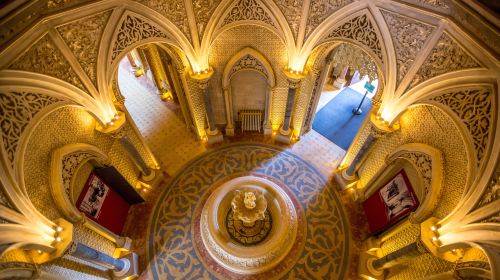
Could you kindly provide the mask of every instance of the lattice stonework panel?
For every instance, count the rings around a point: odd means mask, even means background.
[[[383,58],[381,44],[374,26],[376,26],[371,21],[366,14],[352,18],[339,26],[322,39],[322,41],[326,41],[337,38],[344,38],[353,40],[358,42],[370,49],[382,62]]]
[[[283,43],[277,35],[265,28],[257,26],[249,26],[248,25],[234,27],[220,34],[214,42],[210,53],[209,62],[215,71],[213,76],[210,81],[209,90],[211,94],[213,108],[217,124],[225,124],[226,122],[224,99],[222,85],[222,73],[229,60],[239,51],[246,47],[250,47],[258,51],[268,60],[272,67],[276,77],[276,87],[273,93],[272,101],[271,120],[273,125],[280,124],[283,120],[286,102],[288,83],[282,70],[287,66],[287,52]]]
[[[297,36],[301,18],[303,1],[295,0],[274,0],[276,4],[279,8],[285,17],[288,23],[293,34],[296,40]]]
[[[184,0],[170,0],[166,1],[150,0],[139,0],[139,2],[145,5],[159,13],[165,17],[169,20],[176,26],[177,26],[190,42],[192,42],[189,26],[186,8],[185,7]]]
[[[44,108],[55,103],[63,101],[55,97],[35,93],[21,92],[11,92],[0,92],[0,126],[2,134],[2,142],[12,167],[13,167],[18,144],[22,134],[29,123],[35,116],[39,112]]]
[[[263,7],[263,5],[260,1],[256,0],[240,0],[231,8],[229,13],[225,17],[223,21],[222,26],[238,21],[243,20],[250,20],[261,21],[272,26],[276,28],[276,26],[273,21],[271,17]]]
[[[12,64],[11,64],[9,68],[15,70],[22,70],[31,72],[35,72],[51,76],[60,79],[76,86],[86,92],[86,90],[82,83],[61,52],[47,35],[46,35],[39,40],[24,54]]]
[[[97,68],[96,70],[97,62],[97,58],[99,46],[102,37],[103,31],[109,18],[111,11],[107,11],[73,22],[57,27],[57,30],[61,35],[65,42],[72,51],[84,70],[96,87],[97,85]]]
[[[469,131],[472,142],[476,151],[477,164],[480,164],[486,151],[490,138],[491,129],[494,127],[493,117],[494,103],[494,93],[490,88],[482,87],[476,87],[478,88],[460,89],[446,93],[433,98],[433,100],[442,104],[450,108],[462,121]]]
[[[429,145],[441,151],[443,155],[445,163],[443,173],[444,177],[440,202],[432,215],[438,218],[444,218],[458,203],[463,193],[467,178],[468,163],[465,142],[459,129],[451,117],[435,106],[427,105],[421,105],[409,109],[400,118],[401,129],[400,130],[380,138],[371,148],[370,153],[359,172],[361,185],[365,186],[372,177],[384,166],[386,157],[399,146],[408,143],[421,143]],[[462,172],[455,172],[460,169]]]
[[[397,84],[399,84],[410,68],[413,64],[415,59],[421,50],[424,44],[430,35],[435,30],[435,26],[428,25],[410,18],[398,15],[387,11],[381,10],[382,13],[387,23],[391,35],[395,50],[397,63]]]
[[[193,0],[193,9],[196,20],[196,23],[198,34],[200,41],[203,36],[206,26],[210,18],[217,7],[220,4],[221,0]]]
[[[119,25],[120,27],[113,45],[111,58],[113,62],[123,50],[129,46],[135,43],[144,39],[153,38],[164,38],[168,39],[171,37],[168,35],[158,27],[153,25],[148,21],[135,16],[127,15]]]
[[[312,33],[317,26],[318,26],[325,20],[333,13],[343,7],[353,2],[353,0],[332,0],[328,1],[320,0],[312,0],[310,3],[307,22],[306,29],[306,39]]]
[[[482,66],[471,56],[452,38],[444,32],[416,74],[409,86],[411,88],[427,80],[445,73],[466,69],[479,68]]]

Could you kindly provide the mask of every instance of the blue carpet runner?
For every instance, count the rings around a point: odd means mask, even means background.
[[[352,109],[357,108],[363,96],[359,93],[349,88],[345,88],[333,99],[318,112],[313,123],[313,129],[343,149],[347,150],[365,118],[369,112],[372,106],[370,98],[365,99],[361,108],[363,113],[360,115],[356,115],[352,114]]]

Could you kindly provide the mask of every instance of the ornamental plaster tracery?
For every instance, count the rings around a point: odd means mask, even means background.
[[[295,38],[297,38],[302,12],[303,1],[299,0],[275,0],[276,5],[277,5],[283,14],[286,19]]]
[[[247,55],[243,56],[238,62],[234,64],[230,71],[228,75],[229,77],[233,76],[236,72],[246,69],[251,69],[257,71],[261,73],[267,78],[269,75],[264,65],[257,59],[248,53]]]
[[[24,54],[10,65],[9,69],[27,71],[39,73],[55,77],[72,84],[85,91],[87,91],[72,68],[59,49],[57,48],[47,34],[39,40]]]
[[[333,13],[343,7],[353,2],[353,0],[331,0],[327,1],[319,0],[312,0],[310,4],[309,9],[307,21],[305,37],[307,38],[314,30],[318,26]]]
[[[430,192],[432,177],[432,157],[427,154],[421,152],[413,151],[409,151],[411,152],[403,153],[398,157],[406,159],[411,162],[412,162],[422,177],[424,182],[424,193],[423,197]],[[439,167],[434,167],[437,168]]]
[[[263,7],[263,5],[260,1],[256,0],[240,0],[231,8],[229,12],[225,17],[223,21],[222,26],[241,20],[252,20],[261,21],[272,26],[276,28],[276,26],[273,21],[270,15],[266,11]]]
[[[220,4],[221,0],[193,0],[193,9],[197,24],[198,36],[202,38],[207,24],[214,11],[217,7]]]
[[[322,39],[321,41],[327,41],[333,39],[340,38],[344,38],[356,41],[364,45],[368,48],[383,62],[383,58],[381,44],[378,37],[377,33],[372,22],[365,13],[364,14],[350,19],[342,24],[336,28]]]
[[[91,79],[95,86],[97,86],[97,68],[96,70],[99,46],[104,29],[111,13],[110,10],[89,17],[57,27],[57,30],[61,35],[65,42],[77,58],[83,69],[90,79]]]
[[[397,70],[398,74],[397,79],[397,84],[399,84],[403,78],[408,72],[409,68],[413,65],[415,59],[421,50],[430,34],[435,30],[435,27],[423,23],[410,18],[401,16],[387,11],[381,10],[382,14],[384,17],[389,28],[395,49],[397,64]]]
[[[55,97],[35,93],[23,92],[0,92],[0,124],[4,148],[7,154],[7,157],[10,162],[12,167],[14,166],[15,158],[19,141],[24,131],[30,122],[35,116],[39,112],[47,106],[63,101]]]
[[[90,158],[95,158],[95,155],[87,152],[77,152],[69,154],[63,156],[62,161],[61,170],[63,185],[64,190],[68,198],[73,198],[73,194],[71,192],[71,181],[76,169],[78,168],[80,164]],[[72,201],[74,203],[76,202]]]
[[[482,66],[471,56],[452,38],[448,34],[443,33],[437,43],[432,50],[429,55],[421,66],[410,84],[409,89],[427,80],[445,73],[466,69],[475,68],[479,68]]]
[[[171,0],[167,1],[149,0],[139,0],[139,2],[158,12],[159,13],[164,16],[178,27],[190,42],[192,41],[188,20],[187,13],[185,6],[184,0]]]
[[[111,59],[111,63],[129,46],[144,39],[161,38],[170,39],[170,36],[163,32],[160,28],[153,25],[151,22],[129,14],[125,16],[120,24],[119,23],[120,27],[117,33],[116,38],[113,44]]]
[[[476,152],[477,165],[480,164],[486,151],[490,137],[490,132],[493,125],[493,110],[494,103],[492,91],[491,89],[482,87],[477,88],[461,89],[450,92],[434,97],[433,100],[449,107],[462,121],[468,130]]]

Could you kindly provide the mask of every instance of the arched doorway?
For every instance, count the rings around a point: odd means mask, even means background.
[[[314,130],[344,150],[348,149],[359,129],[369,114],[374,103],[373,98],[377,99],[380,93],[379,78],[380,73],[377,65],[371,57],[359,47],[348,43],[337,44],[323,49],[321,54],[316,57],[316,66],[319,72],[312,98],[310,103],[304,131]]]
[[[195,127],[189,107],[186,94],[187,90],[185,75],[185,65],[179,54],[174,48],[164,44],[144,44],[132,50],[120,61],[115,80],[117,89],[123,97],[123,108],[132,120],[140,134],[144,136],[147,145],[160,162],[168,165],[167,169],[172,168],[172,172],[178,168],[174,149],[165,149],[165,145],[178,148],[186,144],[192,147],[199,147],[198,143],[191,133]]]

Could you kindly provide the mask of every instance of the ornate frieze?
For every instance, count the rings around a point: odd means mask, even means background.
[[[229,12],[225,17],[222,25],[226,25],[236,21],[243,20],[252,20],[261,21],[270,25],[276,27],[272,19],[263,7],[261,3],[257,0],[241,0],[231,8]]]
[[[418,21],[389,12],[382,10],[381,11],[385,19],[391,35],[395,50],[397,63],[397,84],[399,84],[410,68],[413,64],[415,59],[421,50],[428,37],[436,28]]]
[[[74,85],[85,91],[87,91],[76,74],[61,52],[47,35],[46,35],[37,42],[23,55],[12,64],[11,64],[9,68],[15,70],[22,70],[31,72],[35,72],[55,77]]]
[[[97,87],[97,72],[96,68],[97,62],[97,57],[100,43],[104,29],[111,13],[111,11],[105,11],[107,12],[100,13],[88,18],[86,18],[57,27],[57,30],[80,63],[84,71]]]
[[[197,25],[197,29],[200,40],[200,42],[204,32],[207,24],[214,11],[222,0],[193,0],[193,9],[196,20]]]
[[[261,73],[265,76],[268,77],[269,73],[268,74],[263,64],[257,59],[248,53],[247,55],[243,56],[238,62],[234,64],[230,71],[228,75],[230,77],[237,72],[244,69],[251,69],[257,71]]]
[[[139,0],[139,2],[143,4],[156,11],[164,16],[179,28],[189,41],[192,42],[189,26],[186,8],[183,0],[170,0],[166,1],[150,0]]]
[[[352,0],[330,0],[326,1],[322,0],[312,0],[309,7],[308,17],[307,21],[306,30],[306,38],[311,34],[314,29],[318,26],[335,11],[354,1]]]
[[[432,160],[431,156],[425,153],[415,151],[411,151],[403,154],[398,157],[406,159],[414,165],[422,177],[424,182],[424,188],[425,194],[429,193],[431,187],[432,177]],[[434,167],[437,168],[439,167]]]
[[[280,9],[286,19],[295,38],[297,38],[302,10],[303,1],[299,0],[275,0],[275,2]]]
[[[65,192],[69,199],[73,197],[71,191],[71,180],[76,170],[81,163],[90,158],[94,158],[96,155],[86,152],[78,152],[66,155],[65,155],[62,160],[61,172],[62,176],[63,186]]]
[[[25,129],[29,123],[35,116],[39,112],[44,108],[61,100],[57,98],[41,94],[24,92],[0,92],[0,125],[2,136],[2,140],[7,156],[12,168],[14,166],[15,156],[20,138]]]
[[[113,62],[119,54],[127,47],[135,43],[144,39],[151,38],[171,38],[159,28],[140,18],[131,15],[127,15],[120,24],[120,28],[113,44],[112,54],[111,58]]]
[[[432,100],[440,103],[450,108],[461,120],[469,131],[476,153],[477,165],[480,164],[486,150],[490,137],[490,129],[493,125],[493,95],[491,89],[483,87],[476,87],[478,88],[460,89],[434,97]]]
[[[410,88],[411,88],[427,80],[442,74],[465,69],[475,68],[479,68],[482,66],[472,57],[453,39],[444,32],[418,71],[410,84]]]
[[[326,36],[324,37],[322,41],[326,41],[331,39],[340,38],[344,38],[353,40],[358,42],[364,45],[368,48],[383,62],[382,50],[380,42],[373,24],[366,14],[352,18],[336,28]]]

